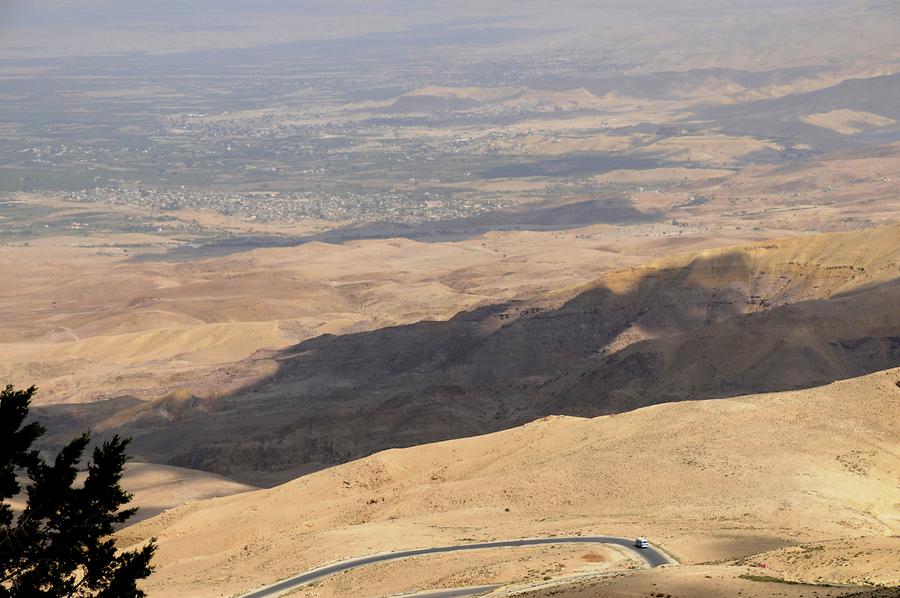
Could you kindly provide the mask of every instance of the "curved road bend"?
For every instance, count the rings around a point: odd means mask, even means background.
[[[243,595],[241,598],[272,598],[293,589],[319,580],[330,575],[363,566],[381,562],[425,555],[449,553],[472,550],[546,545],[598,543],[616,545],[629,549],[642,558],[650,568],[672,563],[667,555],[652,545],[645,549],[638,549],[634,547],[632,539],[609,536],[573,536],[510,540],[398,551],[373,555],[351,559],[324,566]]]

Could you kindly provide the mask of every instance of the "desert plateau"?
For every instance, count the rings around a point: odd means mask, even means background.
[[[507,598],[755,598],[900,598],[900,6],[879,0],[738,0],[551,2],[545,0],[321,2],[52,1],[0,3],[0,272],[0,592],[0,598],[277,598]]]

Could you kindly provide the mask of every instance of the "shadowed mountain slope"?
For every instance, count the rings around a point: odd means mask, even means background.
[[[696,114],[699,118],[719,123],[729,130],[777,138],[801,140],[821,150],[834,150],[851,147],[854,141],[863,141],[863,138],[847,137],[803,121],[809,116],[843,110],[860,111],[890,121],[894,125],[883,127],[883,131],[896,139],[898,132],[895,120],[900,119],[900,106],[895,100],[900,89],[900,73],[862,79],[850,79],[828,88],[770,99],[724,106],[699,107]]]
[[[341,462],[383,449],[477,434],[514,426],[551,413],[590,416],[621,412],[656,403],[808,387],[900,365],[900,230],[896,226],[845,234],[819,235],[670,258],[647,266],[609,274],[593,285],[528,303],[505,303],[462,313],[447,322],[423,322],[351,335],[318,337],[278,353],[255,356],[244,367],[276,366],[276,374],[236,395],[215,399],[196,398],[124,405],[119,409],[74,406],[53,408],[56,418],[87,421],[98,429],[124,429],[135,437],[135,450],[145,459],[219,472],[259,482],[258,472],[277,472],[280,480],[311,464]]]

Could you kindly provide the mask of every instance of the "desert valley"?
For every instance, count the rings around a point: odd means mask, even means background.
[[[36,447],[49,459],[87,429],[95,446],[118,435],[131,438],[122,484],[138,511],[111,536],[120,551],[156,544],[152,573],[137,585],[149,597],[297,596],[329,598],[406,596],[641,597],[900,597],[900,9],[889,2],[726,1],[574,3],[563,12],[550,2],[416,3],[261,3],[259,7],[200,2],[190,10],[166,0],[155,13],[134,3],[52,1],[54,14],[25,6],[3,9],[11,24],[0,45],[0,269],[0,384],[36,388],[29,414],[46,428]],[[30,512],[25,465],[18,465],[23,490],[6,501],[17,517]],[[0,577],[0,596],[18,596],[15,578]]]

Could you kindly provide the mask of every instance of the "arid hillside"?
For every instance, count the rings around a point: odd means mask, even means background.
[[[601,228],[586,233],[522,232],[459,243],[426,243],[403,239],[356,241],[339,245],[311,242],[292,248],[266,248],[206,259],[143,261],[112,245],[163,240],[134,238],[48,238],[23,246],[0,246],[0,267],[19,284],[0,290],[0,378],[21,385],[38,384],[40,403],[85,402],[120,396],[155,399],[183,389],[205,396],[226,393],[247,381],[227,376],[207,375],[212,367],[239,361],[262,349],[280,349],[325,333],[344,334],[423,320],[444,320],[467,308],[508,298],[530,296],[553,288],[586,282],[615,265],[636,262],[655,251],[654,245],[629,240],[612,249],[604,239],[589,238]],[[703,246],[736,240],[729,235],[719,240],[692,240]]]
[[[900,370],[895,369],[812,389],[709,401],[693,401],[647,407],[630,413],[595,418],[549,417],[505,432],[381,453],[316,473],[272,489],[189,504],[124,530],[120,535],[126,543],[159,537],[158,571],[147,583],[151,596],[222,596],[249,589],[334,560],[386,550],[555,534],[645,534],[685,564],[740,561],[709,575],[713,581],[747,571],[745,565],[769,561],[768,575],[811,582],[900,584],[892,567],[870,566],[858,559],[836,567],[826,564],[846,550],[871,555],[868,560],[889,559],[897,550],[900,455],[897,444],[900,418]],[[301,595],[363,595],[370,583],[391,593],[426,587],[427,572],[444,566],[416,567],[402,562],[358,574],[355,589],[334,578]],[[508,573],[508,582],[529,580],[528,566]],[[468,563],[469,582],[477,583],[474,564],[485,558],[475,553]],[[792,558],[797,545],[807,546],[814,558]],[[682,574],[678,569],[656,573],[657,581]]]
[[[10,383],[40,386],[40,403],[86,402],[123,397],[153,401],[174,393],[210,397],[229,395],[272,374],[272,361],[260,370],[237,364],[261,350],[280,350],[323,334],[344,335],[426,320],[445,320],[462,311],[512,300],[545,303],[540,297],[596,282],[607,271],[632,267],[658,257],[813,232],[847,230],[893,222],[900,205],[896,182],[900,175],[900,147],[896,144],[806,156],[802,159],[711,167],[694,153],[712,155],[712,166],[731,154],[718,133],[680,133],[661,126],[612,137],[638,144],[649,152],[670,151],[688,161],[638,167],[627,158],[592,155],[589,145],[599,141],[545,125],[528,126],[527,156],[508,166],[535,170],[528,175],[448,183],[448,188],[477,197],[505,197],[506,207],[474,216],[433,221],[415,226],[377,222],[248,223],[239,218],[196,209],[158,211],[145,206],[74,202],[37,193],[20,193],[4,203],[4,231],[28,230],[30,237],[4,237],[0,246],[0,266],[15,284],[0,289],[0,376]],[[619,169],[594,175],[572,188],[562,187],[551,171],[587,165]],[[855,123],[860,116],[842,112],[815,122]],[[140,221],[145,232],[122,232]]]
[[[900,324],[895,317],[900,294],[900,230],[894,226],[850,233],[817,235],[676,256],[644,266],[608,274],[591,284],[534,300],[496,304],[460,314],[447,321],[430,321],[341,336],[324,335],[278,352],[260,353],[231,370],[270,371],[270,376],[233,394],[217,398],[177,394],[151,403],[131,400],[47,408],[60,427],[91,424],[96,430],[124,430],[135,437],[135,449],[143,459],[222,473],[257,483],[291,476],[310,467],[349,460],[388,448],[485,433],[518,425],[546,415],[590,416],[617,413],[656,403],[809,387],[900,365]]]
[[[27,414],[46,428],[33,447],[48,458],[86,430],[92,446],[127,437],[129,462],[120,480],[138,514],[116,530],[118,550],[159,538],[157,569],[145,582],[151,597],[230,598],[336,560],[429,546],[406,561],[386,555],[294,593],[305,598],[442,597],[478,591],[494,597],[733,598],[900,598],[900,200],[900,0],[502,0],[256,1],[0,0],[0,387],[37,388]],[[508,551],[452,545],[507,539]],[[12,501],[23,514],[28,489]]]

